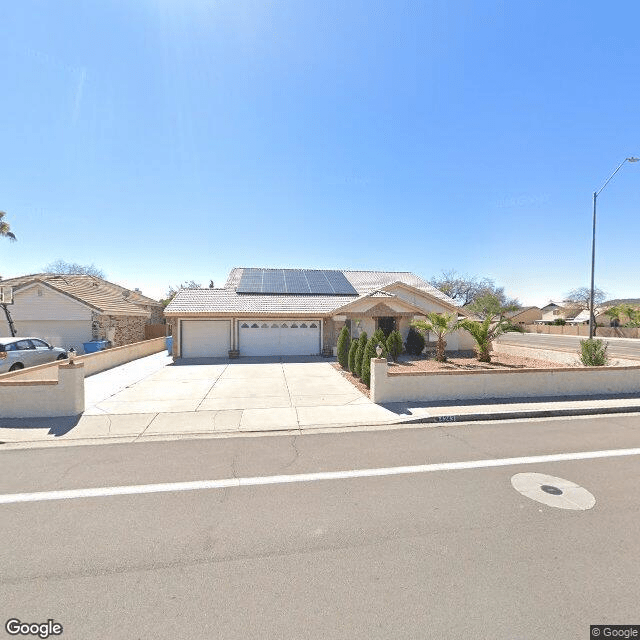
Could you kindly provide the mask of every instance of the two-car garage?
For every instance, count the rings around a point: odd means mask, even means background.
[[[214,357],[227,357],[233,343],[237,343],[235,347],[243,357],[249,356],[316,355],[321,352],[321,321],[317,319],[276,319],[216,320],[181,320],[181,355],[185,358]]]
[[[320,320],[267,320],[240,320],[239,327],[239,348],[241,356],[313,355],[320,354]]]

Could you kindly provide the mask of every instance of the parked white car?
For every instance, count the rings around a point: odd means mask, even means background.
[[[41,339],[33,337],[0,337],[0,373],[4,373],[8,371],[15,371],[24,368],[67,358],[67,350],[58,347],[54,347]]]

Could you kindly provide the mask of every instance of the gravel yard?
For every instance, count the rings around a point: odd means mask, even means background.
[[[441,363],[432,358],[412,358],[401,355],[399,363],[389,363],[389,374],[424,371],[429,372],[448,370],[509,369],[531,368],[536,369],[564,368],[570,365],[508,354],[494,354],[491,363],[479,362],[472,352],[451,352],[446,363]]]
[[[446,363],[437,362],[433,357],[425,358],[401,356],[398,363],[389,363],[389,375],[411,372],[415,373],[460,370],[519,369],[529,368],[536,369],[567,368],[571,365],[506,354],[497,354],[493,356],[491,363],[483,363],[478,361],[473,352],[451,352]],[[334,367],[359,390],[365,395],[369,396],[369,389],[352,373],[343,370],[338,363],[333,363]]]

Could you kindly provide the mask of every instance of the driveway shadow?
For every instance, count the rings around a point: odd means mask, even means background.
[[[64,435],[69,432],[78,425],[82,415],[77,416],[53,418],[6,418],[0,419],[0,428],[21,430],[28,429],[48,429],[47,434],[57,437]]]
[[[166,366],[190,366],[209,365],[232,364],[264,364],[297,363],[336,362],[336,357],[310,356],[254,356],[252,357],[242,357],[235,359],[224,358],[220,357],[200,358],[181,358]]]

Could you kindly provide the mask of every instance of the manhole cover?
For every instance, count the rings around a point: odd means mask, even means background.
[[[596,502],[595,497],[588,491],[582,487],[568,480],[538,473],[518,473],[511,478],[512,486],[522,495],[549,506],[565,509],[578,510],[587,510],[592,508]]]
[[[544,491],[552,495],[562,495],[563,491],[557,487],[548,485],[542,485],[541,488]]]

